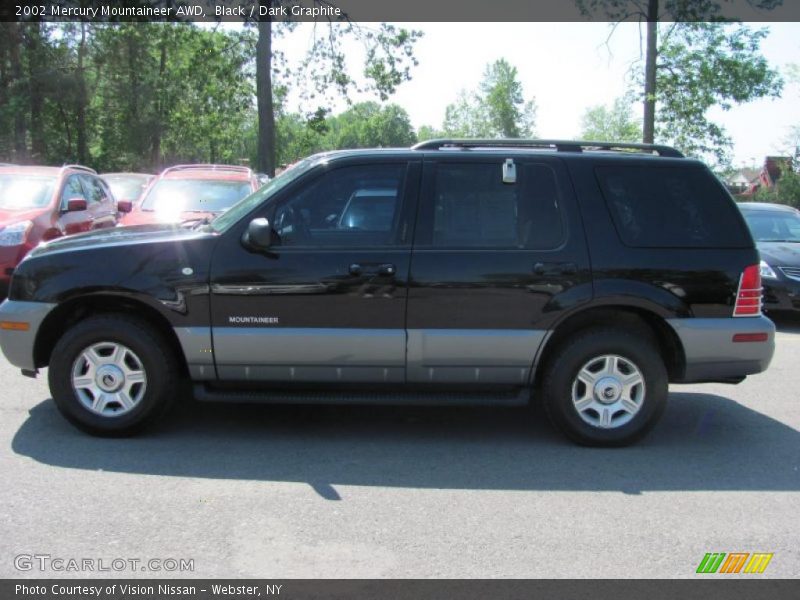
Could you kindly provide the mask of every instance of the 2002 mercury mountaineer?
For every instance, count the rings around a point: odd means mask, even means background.
[[[405,149],[330,152],[305,159],[213,221],[188,228],[160,226],[118,228],[49,242],[38,247],[14,272],[8,300],[0,307],[0,344],[9,361],[31,376],[47,365],[51,394],[62,414],[82,430],[101,435],[129,435],[156,420],[179,393],[181,380],[191,380],[197,399],[268,402],[521,403],[540,397],[554,423],[577,443],[620,446],[636,440],[654,425],[665,406],[669,382],[736,382],[767,368],[774,350],[774,325],[761,314],[760,258],[745,223],[727,192],[704,165],[666,146],[536,140],[436,140]]]

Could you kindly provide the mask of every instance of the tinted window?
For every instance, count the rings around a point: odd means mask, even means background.
[[[800,242],[800,214],[791,212],[760,210],[742,211],[754,238],[759,242],[779,241]]]
[[[389,245],[394,243],[401,203],[403,182],[406,169],[405,163],[390,165],[371,165],[347,167],[333,170],[316,179],[289,199],[278,206],[273,217],[273,225],[282,245],[339,246],[343,247]]]
[[[512,184],[502,183],[502,160],[495,163],[441,164],[437,167],[434,195],[432,244],[438,247],[484,247],[545,249],[557,247],[563,241],[564,232],[559,203],[559,194],[554,172],[545,165],[517,164],[517,182]]]
[[[69,200],[75,198],[82,198],[88,200],[87,195],[82,186],[78,175],[73,175],[68,178],[63,187],[61,199],[61,209],[65,211]]]
[[[616,166],[596,168],[596,173],[600,186],[620,237],[626,245],[640,247],[747,247],[749,240],[735,206],[714,177],[704,169],[687,167]]]
[[[97,179],[87,175],[81,175],[80,177],[82,181],[84,190],[85,190],[88,202],[93,203],[99,203],[106,200],[106,193]]]

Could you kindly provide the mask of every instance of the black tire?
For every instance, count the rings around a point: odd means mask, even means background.
[[[665,408],[668,391],[668,375],[662,358],[652,337],[644,331],[622,331],[609,328],[594,328],[581,333],[576,337],[561,344],[546,365],[542,383],[543,403],[551,422],[568,437],[578,444],[592,446],[624,446],[639,440],[657,423]],[[602,427],[597,424],[590,424],[586,420],[598,415],[596,421],[600,420],[598,411],[591,408],[584,410],[583,417],[573,402],[573,383],[580,391],[582,383],[575,383],[580,371],[594,360],[602,361],[604,356],[617,356],[622,358],[622,367],[627,367],[631,364],[637,369],[643,380],[637,412],[631,417],[630,412],[618,411],[613,413],[615,405],[607,412],[614,414],[621,424],[617,426]],[[595,405],[604,409],[605,405],[593,401]]]
[[[49,367],[48,378],[50,390],[57,407],[64,417],[76,427],[92,435],[107,437],[121,437],[133,435],[153,424],[168,410],[179,393],[181,378],[177,360],[171,347],[161,334],[145,320],[125,315],[111,314],[88,318],[79,322],[67,331],[54,346]],[[82,402],[73,384],[73,368],[86,349],[97,343],[120,344],[133,353],[146,377],[146,383],[139,399],[131,409],[119,415],[105,415],[94,412]]]

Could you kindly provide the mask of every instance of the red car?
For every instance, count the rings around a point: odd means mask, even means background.
[[[124,216],[121,221],[121,225],[134,225],[156,223],[178,223],[213,217],[223,212],[259,188],[260,184],[256,175],[251,169],[241,166],[199,164],[174,166],[164,170],[143,193],[141,201],[134,206],[132,211]]]
[[[0,169],[0,297],[6,296],[11,273],[27,253],[40,242],[67,235],[116,225],[118,206],[106,183],[99,178],[93,169],[76,165],[54,167],[3,165]]]

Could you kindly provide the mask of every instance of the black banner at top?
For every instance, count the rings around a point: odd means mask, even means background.
[[[779,22],[800,21],[800,0],[149,0],[3,0],[0,10],[0,21],[87,21],[91,22],[142,21],[254,22],[260,20],[293,21],[422,22],[554,22],[577,21],[644,21],[652,1],[658,4],[658,21],[705,21],[718,20]]]

